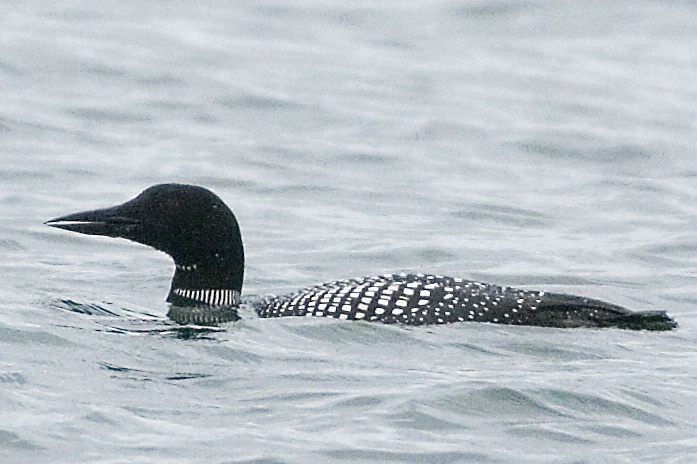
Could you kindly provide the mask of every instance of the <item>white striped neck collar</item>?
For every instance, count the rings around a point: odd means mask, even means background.
[[[187,272],[196,270],[198,266],[197,264],[186,265],[182,264],[175,264],[176,269],[182,271],[187,271]]]
[[[212,306],[238,306],[240,303],[240,292],[232,289],[190,289],[174,288],[171,293],[170,300],[172,295],[184,299],[186,303],[191,303]],[[176,301],[172,301],[173,304],[181,303]]]

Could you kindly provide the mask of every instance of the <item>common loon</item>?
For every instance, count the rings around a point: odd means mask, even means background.
[[[251,304],[260,317],[301,316],[322,316],[343,319],[419,325],[468,321],[566,328],[573,327],[613,327],[629,329],[670,330],[678,325],[663,311],[633,312],[619,306],[595,299],[549,292],[523,290],[457,278],[423,274],[400,274],[335,281],[303,289],[290,295],[267,298]],[[240,229],[234,214],[218,196],[203,187],[179,184],[163,184],[150,187],[132,200],[114,207],[72,214],[46,221],[46,225],[85,234],[125,238],[163,251],[174,259],[175,271],[167,301],[171,303],[169,315],[176,322],[216,323],[235,319],[243,283],[245,258]]]

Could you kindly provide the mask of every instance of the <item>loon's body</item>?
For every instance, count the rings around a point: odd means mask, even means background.
[[[400,274],[336,281],[304,289],[284,297],[271,297],[253,305],[260,317],[305,316],[322,316],[342,319],[374,321],[412,325],[439,324],[467,321],[566,328],[577,327],[609,327],[647,329],[673,324],[663,312],[632,312],[619,306],[594,299],[570,295],[517,289],[446,276],[422,274]]]
[[[614,327],[631,329],[670,330],[677,324],[662,311],[632,312],[622,307],[594,299],[562,294],[523,290],[449,277],[421,274],[400,274],[330,282],[280,297],[273,297],[252,303],[259,317],[316,316],[415,325],[468,321],[553,327]],[[201,187],[177,184],[164,184],[151,187],[132,200],[116,207],[73,214],[47,221],[48,225],[85,234],[127,238],[168,253],[175,261],[176,269],[167,301],[171,303],[169,316],[177,322],[215,323],[236,319],[236,309],[239,305],[244,273],[244,253],[239,226],[232,212],[215,194]]]

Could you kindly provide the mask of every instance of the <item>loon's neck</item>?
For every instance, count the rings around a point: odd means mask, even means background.
[[[212,306],[235,306],[239,305],[244,273],[244,258],[224,253],[216,253],[209,259],[192,260],[187,263],[174,261],[176,268],[167,301],[177,306],[203,305]]]

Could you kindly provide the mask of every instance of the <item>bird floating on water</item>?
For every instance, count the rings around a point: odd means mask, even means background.
[[[622,307],[596,299],[550,292],[525,290],[444,276],[416,273],[388,275],[334,281],[306,288],[289,295],[268,298],[251,303],[259,317],[312,316],[413,325],[476,322],[567,328],[580,327],[613,327],[626,329],[671,330],[678,325],[663,311],[633,312]],[[46,225],[84,234],[124,238],[163,251],[174,259],[175,271],[167,301],[171,303],[169,317],[180,323],[215,324],[237,319],[245,267],[244,249],[239,226],[234,214],[216,194],[202,187],[179,184],[161,184],[150,187],[130,201],[113,207],[71,214],[47,221]]]

